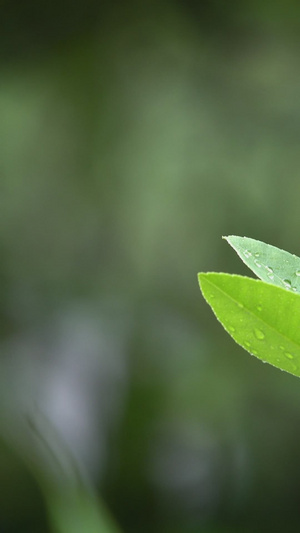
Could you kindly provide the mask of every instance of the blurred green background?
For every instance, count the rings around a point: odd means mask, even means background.
[[[234,234],[256,238],[300,255],[298,232],[300,187],[300,4],[291,0],[264,1],[178,0],[110,2],[91,0],[48,2],[10,0],[0,5],[0,291],[1,374],[0,531],[4,533],[50,533],[44,485],[57,487],[74,481],[73,459],[124,533],[251,533],[300,530],[300,381],[250,357],[226,335],[199,293],[196,273],[209,270],[250,274],[220,236]],[[71,521],[75,508],[69,504],[64,511]]]

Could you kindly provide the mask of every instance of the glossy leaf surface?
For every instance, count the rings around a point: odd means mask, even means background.
[[[241,276],[219,273],[201,273],[198,275],[200,287],[204,297],[225,329],[233,338],[239,344],[245,349],[262,360],[300,377],[300,294],[295,293],[259,280]]]
[[[229,236],[224,237],[227,241],[235,250],[246,265],[262,280],[295,292],[300,292],[300,258],[290,253],[268,244],[247,237]]]

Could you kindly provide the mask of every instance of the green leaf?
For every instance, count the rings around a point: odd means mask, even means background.
[[[246,265],[263,281],[300,293],[300,258],[290,253],[275,247],[253,239],[245,237],[232,236],[224,237],[227,241],[234,249]]]
[[[16,418],[16,429],[12,421],[14,414],[14,409],[7,408],[4,424],[9,418],[9,425],[5,426],[5,437],[9,446],[15,448],[17,452],[27,464],[41,489],[48,512],[50,528],[53,533],[120,533],[120,529],[116,524],[98,495],[96,495],[81,465],[74,456],[48,419],[36,409],[31,413]]]
[[[64,487],[60,490],[56,490],[52,492],[48,490],[46,494],[46,502],[48,506],[50,519],[53,530],[53,533],[81,533],[85,532],[102,533],[120,533],[120,531],[114,523],[106,511],[101,505],[100,500],[96,500],[92,494],[88,493],[86,489],[81,489],[73,490],[69,487]]]
[[[241,276],[219,273],[201,273],[198,275],[200,287],[204,297],[225,329],[233,338],[239,344],[245,349],[262,360],[271,364],[296,376],[300,376],[300,295],[262,281]]]

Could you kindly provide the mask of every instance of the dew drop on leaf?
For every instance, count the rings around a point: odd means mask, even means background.
[[[286,287],[287,288],[289,288],[290,290],[291,286],[291,281],[288,279],[284,279],[283,282]]]
[[[251,346],[251,344],[247,341],[245,341],[245,345],[248,350]]]
[[[261,268],[261,264],[255,259],[254,261],[255,265],[259,268]]]
[[[300,277],[300,270],[297,270],[295,274],[296,274],[296,276]]]
[[[291,353],[287,352],[285,352],[285,356],[289,359],[293,359],[294,357]]]
[[[265,267],[268,272],[272,274],[273,272],[273,268],[269,266],[267,266]]]
[[[254,331],[255,337],[259,340],[264,340],[265,336],[263,332],[259,329],[255,328]]]
[[[252,254],[251,253],[249,250],[245,250],[244,252],[244,256],[247,258],[251,257]]]
[[[257,306],[257,311],[261,312],[262,310],[262,306],[258,305],[260,306]]]
[[[229,332],[230,330],[233,334],[235,332],[235,328],[233,326],[229,326]]]
[[[255,252],[257,253],[254,253],[254,255],[257,259],[260,255],[259,252]]]

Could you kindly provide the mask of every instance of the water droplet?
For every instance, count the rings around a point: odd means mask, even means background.
[[[257,311],[261,312],[262,310],[262,306],[258,305],[260,306],[257,306]]]
[[[269,273],[267,274],[270,280],[274,280],[274,275]]]
[[[280,345],[280,349],[283,350],[285,350],[285,347],[282,345]]]
[[[293,359],[294,357],[291,353],[287,352],[285,352],[285,356],[289,359]]]
[[[261,268],[262,264],[261,266],[261,263],[258,263],[260,262],[255,259],[254,261],[255,265],[259,268]]]
[[[260,255],[259,252],[255,252],[257,253],[254,253],[254,255],[257,259]]]
[[[244,307],[244,305],[240,303],[237,304],[239,308],[243,309]]]
[[[251,346],[251,344],[247,341],[245,341],[245,345],[247,349],[248,347],[248,350]]]
[[[249,250],[245,250],[244,252],[244,256],[247,258],[251,257],[252,254],[251,253]]]
[[[296,274],[296,276],[300,277],[300,270],[297,270],[295,274]]]
[[[269,266],[264,267],[266,268],[266,269],[269,273],[273,273],[273,268]]]
[[[286,288],[292,289],[291,288],[291,281],[288,279],[284,279],[283,282]]]
[[[255,355],[257,355],[257,351],[256,350],[252,350],[252,354]]]
[[[297,287],[292,287],[292,289],[295,293],[296,292],[298,291]]]
[[[256,328],[254,329],[254,333],[257,339],[259,340],[263,340],[265,337],[264,333],[260,330]]]
[[[235,332],[235,328],[232,326],[230,326],[229,329],[233,334]]]

